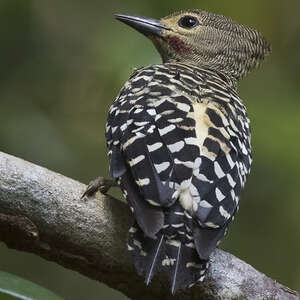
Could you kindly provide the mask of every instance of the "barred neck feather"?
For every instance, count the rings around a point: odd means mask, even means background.
[[[227,75],[235,80],[239,80],[245,76],[253,69],[259,66],[265,56],[269,54],[271,50],[271,46],[262,36],[259,32],[253,29],[235,22],[229,18],[200,10],[191,10],[173,14],[161,19],[161,23],[172,30],[164,30],[163,38],[151,38],[161,55],[164,62],[178,62],[195,65],[204,68],[209,68]],[[200,24],[190,29],[181,28],[178,24],[183,16],[190,16],[196,18]]]

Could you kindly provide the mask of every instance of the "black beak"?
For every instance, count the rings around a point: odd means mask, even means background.
[[[119,14],[115,14],[116,19],[130,26],[146,36],[160,36],[161,38],[163,30],[171,30],[165,26],[158,20],[145,17],[136,16],[132,16]]]

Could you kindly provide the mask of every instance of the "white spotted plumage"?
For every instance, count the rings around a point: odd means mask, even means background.
[[[237,210],[240,192],[245,183],[251,164],[250,127],[245,108],[236,93],[234,85],[229,79],[225,80],[212,71],[177,63],[169,63],[162,65],[155,65],[137,70],[126,83],[111,107],[106,128],[107,145],[109,149],[110,166],[112,175],[116,175],[125,196],[134,213],[136,224],[129,231],[128,248],[133,255],[139,273],[144,273],[148,284],[156,271],[163,270],[175,274],[172,278],[173,289],[192,284],[192,278],[180,285],[182,273],[175,273],[183,268],[194,271],[196,280],[203,281],[210,251],[216,247]]]

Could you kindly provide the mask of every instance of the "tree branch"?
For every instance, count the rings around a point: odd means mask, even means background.
[[[88,277],[105,283],[111,287],[120,291],[132,299],[252,299],[300,299],[299,294],[269,278],[242,261],[230,254],[218,249],[213,254],[211,258],[211,266],[206,279],[203,284],[171,296],[167,288],[166,278],[162,275],[156,276],[149,288],[145,285],[142,278],[136,275],[126,248],[126,235],[132,221],[128,207],[122,202],[109,196],[98,194],[87,201],[79,199],[87,186],[41,167],[4,153],[0,152],[0,240],[6,243],[7,247],[34,253],[48,260],[54,261],[67,268],[78,271]]]

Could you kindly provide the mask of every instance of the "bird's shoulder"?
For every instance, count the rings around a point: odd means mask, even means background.
[[[145,126],[147,122],[157,125],[161,123],[168,128],[179,128],[187,131],[201,130],[200,137],[209,127],[213,131],[217,131],[215,135],[220,135],[220,131],[224,132],[224,128],[228,128],[229,133],[228,140],[233,136],[246,141],[250,136],[250,130],[249,121],[244,104],[239,97],[230,80],[226,76],[207,69],[203,69],[193,66],[189,66],[181,64],[169,63],[168,64],[154,65],[141,68],[136,70],[123,87],[110,108],[107,125],[107,129],[113,132],[118,131],[122,132],[133,122],[140,127]]]

